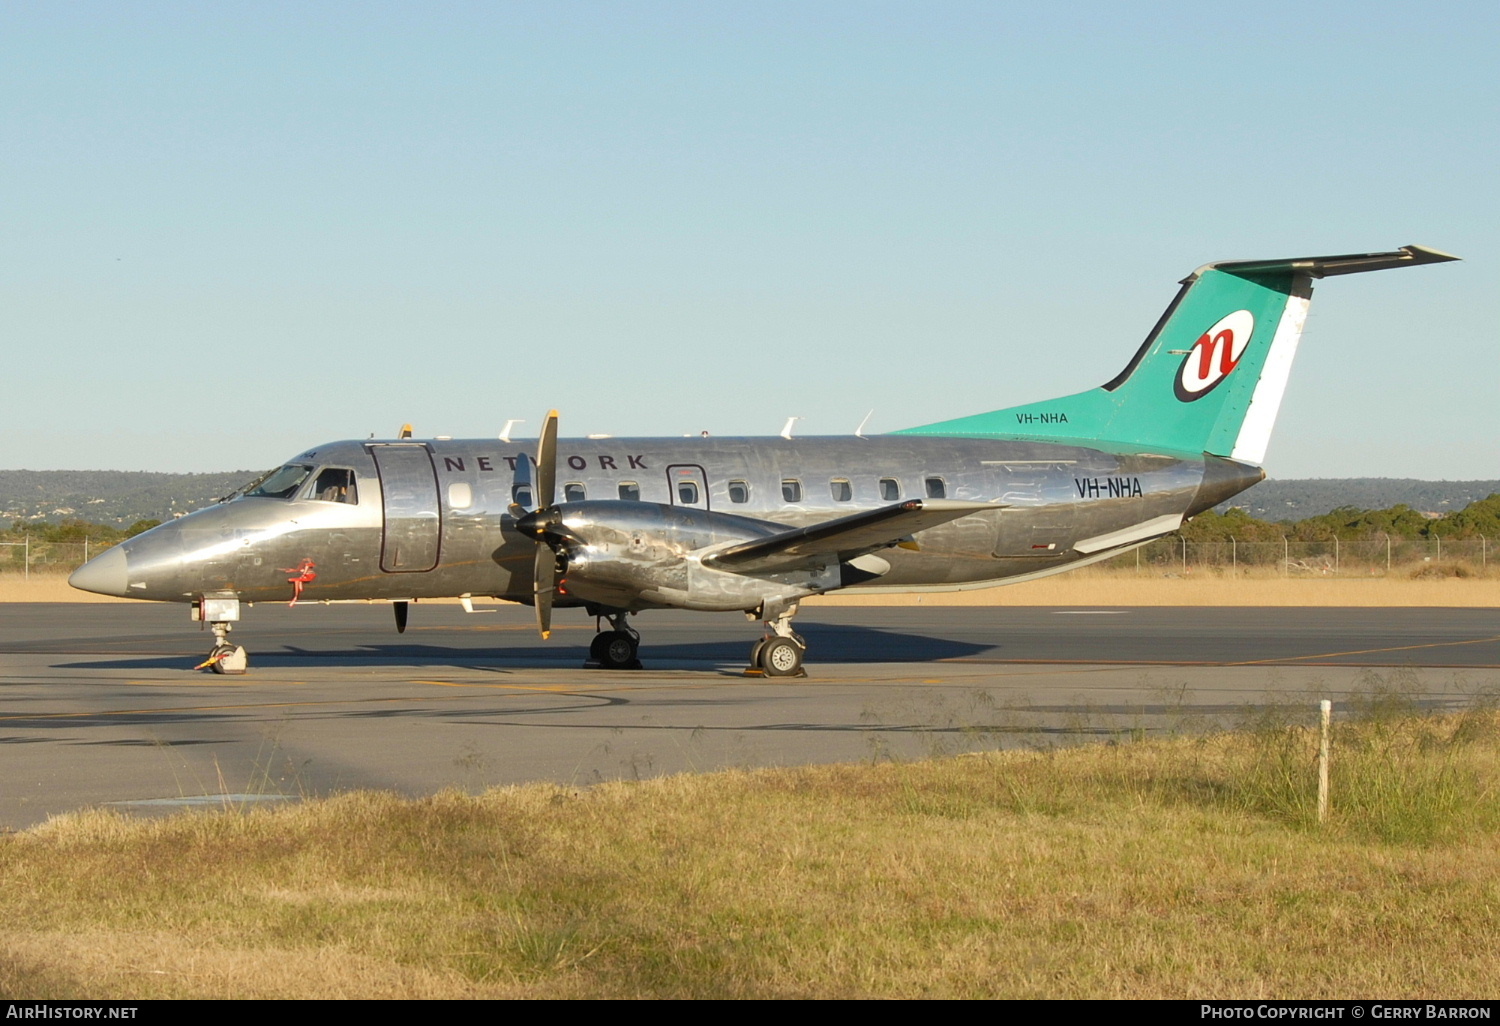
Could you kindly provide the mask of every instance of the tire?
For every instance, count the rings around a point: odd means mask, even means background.
[[[752,646],[749,659],[749,666],[752,668],[763,668],[761,664],[761,653],[768,639],[763,638],[756,641]]]
[[[759,655],[760,666],[767,676],[785,677],[797,675],[801,672],[803,663],[803,649],[789,638],[778,637],[767,640],[761,648]]]
[[[635,638],[622,631],[611,631],[600,635],[600,653],[598,659],[602,666],[609,669],[623,669],[632,668],[637,665],[638,644]]]
[[[215,657],[211,667],[213,673],[231,675],[241,675],[247,672],[248,664],[248,659],[244,649],[238,646],[224,645],[215,648],[211,654]]]
[[[611,636],[612,632],[602,632],[597,634],[591,641],[589,651],[589,659],[594,662],[602,662],[604,658],[604,651],[607,643]]]

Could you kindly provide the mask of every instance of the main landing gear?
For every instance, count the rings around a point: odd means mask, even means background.
[[[211,669],[214,673],[230,675],[241,675],[247,673],[248,659],[246,651],[243,647],[230,644],[227,638],[232,624],[226,621],[214,621],[209,625],[214,634],[215,644],[206,661],[198,665],[195,669]]]
[[[643,668],[638,658],[640,634],[627,624],[628,612],[621,612],[596,617],[596,624],[599,619],[607,618],[613,629],[607,631],[601,630],[591,642],[589,658],[584,667],[622,670]]]
[[[769,677],[807,676],[803,665],[807,646],[804,638],[792,629],[791,620],[796,612],[796,606],[792,605],[774,618],[765,620],[767,635],[752,646],[747,674],[762,674]]]

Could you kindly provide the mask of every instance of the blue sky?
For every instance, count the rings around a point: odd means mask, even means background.
[[[6,350],[0,468],[206,470],[271,466],[312,444],[415,424],[418,435],[493,436],[508,418],[526,418],[525,435],[556,405],[566,434],[773,434],[794,414],[803,434],[849,434],[872,407],[870,431],[884,431],[1078,391],[1115,375],[1170,299],[1178,279],[1205,261],[1388,249],[1413,241],[1459,254],[1465,263],[1334,279],[1321,285],[1266,464],[1272,476],[1500,477],[1496,324],[1500,5],[1484,4],[1043,5],[990,3],[824,3],[8,4],[0,7],[0,334]]]

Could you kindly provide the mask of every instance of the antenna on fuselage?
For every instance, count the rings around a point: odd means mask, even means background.
[[[413,427],[411,423],[407,423],[402,426],[398,435],[398,439],[408,439],[413,437]]]
[[[507,443],[511,443],[510,433],[515,425],[525,423],[524,419],[508,419],[499,435],[499,440]]]
[[[857,428],[855,434],[856,437],[864,438],[864,430],[874,412],[872,408],[866,415]]]
[[[803,418],[796,416],[791,416],[788,419],[780,435],[783,439],[792,440],[792,430],[794,423]]]

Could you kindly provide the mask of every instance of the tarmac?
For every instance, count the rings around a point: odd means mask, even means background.
[[[1420,709],[1457,709],[1500,693],[1500,610],[1477,608],[890,607],[809,609],[795,624],[809,642],[808,677],[779,679],[744,675],[749,648],[762,629],[736,616],[651,611],[632,620],[643,636],[640,671],[582,669],[595,624],[579,610],[558,610],[552,640],[540,641],[529,609],[511,606],[466,615],[456,604],[416,604],[407,633],[397,635],[387,605],[255,606],[233,634],[250,651],[251,673],[236,677],[194,671],[211,644],[181,605],[0,604],[0,828],[23,829],[61,813],[97,805],[150,814],[179,808],[282,801],[372,787],[411,795],[539,781],[582,787],[601,781],[720,769],[929,757],[997,747],[1047,747],[1238,727],[1269,716],[1310,722],[1322,697],[1343,715],[1377,695],[1391,695]]]

